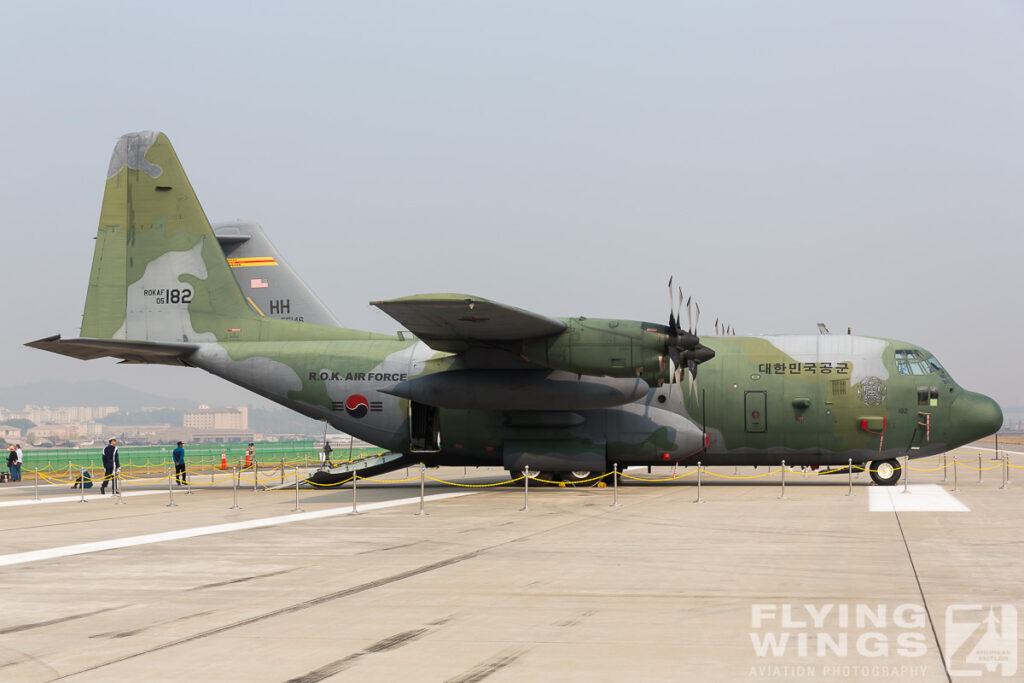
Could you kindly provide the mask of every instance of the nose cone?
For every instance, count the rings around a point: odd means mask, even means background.
[[[992,399],[980,393],[965,391],[954,401],[952,413],[952,439],[956,446],[966,444],[997,432],[1003,424],[1003,416],[1000,406]]]

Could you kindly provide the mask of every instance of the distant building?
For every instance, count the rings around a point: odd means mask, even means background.
[[[183,427],[187,429],[206,433],[222,431],[244,432],[248,430],[248,408],[244,406],[236,408],[213,409],[208,406],[201,406],[197,409],[185,412],[183,419]]]
[[[0,439],[10,442],[22,439],[22,430],[19,428],[6,425],[0,425]]]
[[[193,443],[221,444],[226,443],[244,443],[258,440],[254,433],[246,431],[218,430],[220,431],[204,432],[198,431],[192,432],[191,441]]]
[[[117,406],[67,406],[55,407],[27,405],[23,411],[12,411],[0,409],[0,419],[27,419],[37,424],[60,425],[91,422],[120,411]]]

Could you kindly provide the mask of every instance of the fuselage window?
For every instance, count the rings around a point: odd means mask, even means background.
[[[938,387],[933,386],[931,387],[918,387],[917,391],[918,405],[920,406],[937,407],[939,396]]]

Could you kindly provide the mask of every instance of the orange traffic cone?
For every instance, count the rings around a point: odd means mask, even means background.
[[[226,452],[222,450],[221,459],[221,468],[222,470],[226,470]]]
[[[245,455],[245,467],[247,468],[251,466],[250,453],[250,452],[247,448]]]

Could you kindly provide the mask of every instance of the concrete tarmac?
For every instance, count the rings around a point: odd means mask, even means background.
[[[676,472],[683,478],[658,484],[624,479],[613,507],[614,488],[530,488],[528,511],[520,487],[459,488],[429,482],[424,516],[419,516],[419,480],[391,483],[360,482],[357,515],[351,515],[352,489],[300,490],[301,513],[295,513],[295,492],[238,490],[238,510],[226,481],[209,487],[209,474],[197,474],[192,496],[177,488],[170,507],[165,482],[128,484],[122,506],[109,495],[76,503],[67,487],[43,487],[35,504],[30,471],[20,486],[0,486],[0,679],[7,681],[213,680],[236,681],[683,681],[1020,680],[1024,605],[1024,572],[1020,520],[1024,505],[1024,470],[1009,469],[1010,485],[1001,490],[1002,470],[992,451],[965,448],[953,493],[952,453],[943,484],[942,457],[913,461],[910,487],[875,487],[861,474],[848,497],[847,477],[787,473],[784,501],[777,469],[717,468],[703,474],[700,498],[693,467]],[[428,475],[466,485],[504,481],[501,469],[442,468]],[[672,477],[672,468],[656,468],[651,477]],[[1011,464],[1024,465],[1024,453],[1011,455]],[[380,479],[404,479],[404,469]]]

